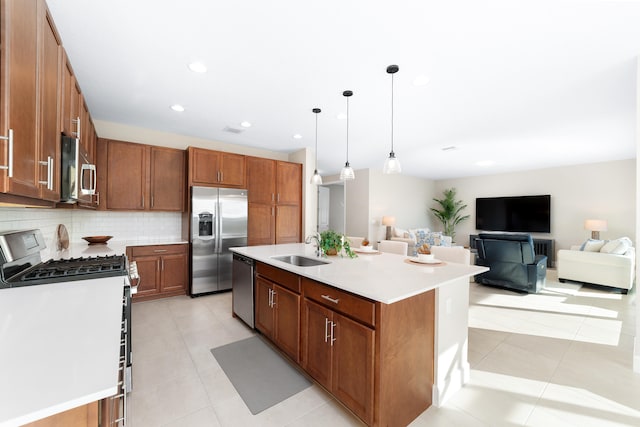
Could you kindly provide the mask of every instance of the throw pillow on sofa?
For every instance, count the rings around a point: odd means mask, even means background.
[[[613,254],[622,255],[626,253],[628,249],[632,247],[632,241],[627,237],[623,237],[618,239],[612,240],[608,242],[601,247],[600,252]]]
[[[598,252],[602,249],[606,242],[603,240],[589,239],[583,243],[580,248],[581,251],[590,252]]]
[[[448,241],[443,238],[443,232],[433,232],[423,229],[415,230],[416,242],[415,248],[421,247],[425,243],[430,246],[450,246]]]

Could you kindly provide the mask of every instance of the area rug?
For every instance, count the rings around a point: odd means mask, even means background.
[[[211,349],[211,352],[249,409],[254,415],[298,393],[312,384],[308,379],[258,336],[253,337]]]

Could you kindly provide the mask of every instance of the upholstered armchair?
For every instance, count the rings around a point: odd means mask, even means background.
[[[476,241],[478,256],[475,264],[489,267],[489,271],[476,276],[476,282],[483,284],[501,287],[531,293],[538,293],[545,283],[546,277],[546,267],[547,257],[543,255],[535,255],[532,237],[528,234],[504,233],[481,233]]]

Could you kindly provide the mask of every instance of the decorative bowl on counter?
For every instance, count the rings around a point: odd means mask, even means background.
[[[90,244],[88,245],[97,244],[105,244],[114,236],[86,236],[81,238],[86,241]]]

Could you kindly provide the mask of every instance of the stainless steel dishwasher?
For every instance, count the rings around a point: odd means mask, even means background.
[[[233,256],[232,279],[232,309],[234,314],[252,328],[254,328],[254,269],[255,263],[253,259],[234,253]]]

